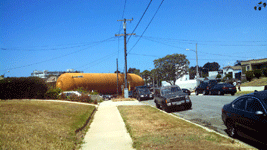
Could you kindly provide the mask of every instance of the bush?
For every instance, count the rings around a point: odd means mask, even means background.
[[[217,74],[216,78],[221,78],[221,75],[219,74]]]
[[[249,82],[250,81],[253,79],[254,75],[253,71],[246,71],[245,75],[246,73],[246,78]]]
[[[59,98],[59,94],[63,91],[59,88],[52,88],[48,90],[45,94],[45,98],[48,99],[58,99]]]
[[[20,99],[27,98],[29,99],[34,98],[43,99],[48,89],[48,88],[44,80],[40,78],[36,77],[22,77],[18,78],[6,78],[0,81],[0,99]]]
[[[254,76],[259,79],[261,77],[262,73],[261,69],[255,69],[254,71],[253,69]]]
[[[265,77],[267,77],[267,68],[263,68],[265,69],[262,69],[262,71]]]

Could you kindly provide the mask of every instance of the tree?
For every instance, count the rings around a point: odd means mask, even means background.
[[[128,71],[128,73],[132,73],[136,74],[140,76],[141,74],[140,73],[140,69],[133,68],[129,68]]]
[[[262,5],[265,9],[266,5],[266,2],[262,3],[263,2],[259,2],[257,6],[254,7],[255,10],[257,10],[257,7],[260,12]]]
[[[241,66],[241,60],[236,60],[236,63],[235,61],[234,66]]]
[[[153,61],[156,69],[157,69],[159,74],[160,74],[161,79],[171,84],[171,85],[175,85],[176,80],[182,76],[187,73],[189,61],[187,60],[185,55],[183,54],[171,54],[173,55],[168,55],[162,58],[156,59]]]
[[[117,73],[118,72],[116,71],[113,73]],[[119,71],[118,71],[119,74],[121,72]]]
[[[209,62],[207,63],[201,68],[203,73],[202,76],[208,76],[208,72],[211,71],[218,71],[220,67],[220,66],[217,62],[213,62],[211,63]]]
[[[149,79],[150,77],[150,71],[146,70],[144,70],[141,74],[143,79],[144,77],[145,80],[145,84],[147,84],[148,77]]]

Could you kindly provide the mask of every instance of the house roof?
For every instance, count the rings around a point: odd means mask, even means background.
[[[264,59],[255,59],[243,61],[241,61],[241,65],[254,64],[256,64],[267,63],[267,58],[262,58]]]
[[[230,68],[234,70],[242,70],[242,67],[240,66],[227,66],[222,69],[229,69]]]

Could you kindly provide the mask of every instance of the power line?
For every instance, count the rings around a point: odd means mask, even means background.
[[[67,47],[55,48],[45,48],[37,49],[33,49],[27,48],[29,49],[21,48],[0,48],[0,50],[9,51],[49,51],[53,50],[51,51],[59,50],[68,49],[82,47],[94,44],[97,45],[95,44],[101,43],[103,42],[103,40],[101,41],[93,42],[89,44],[80,45]],[[113,37],[110,38],[105,40],[104,41],[109,41],[107,40],[113,41],[116,39]]]
[[[138,40],[130,50],[127,54],[130,53],[130,52],[136,45],[142,37],[143,35],[146,31],[153,20],[158,11],[162,4],[164,0],[162,0],[162,1],[156,11],[149,23],[143,32]]]
[[[132,33],[133,34],[136,29],[144,16],[150,5],[152,1],[153,0],[151,0],[148,5],[142,16],[138,22],[138,23],[134,29]],[[132,35],[130,35],[127,41],[128,44],[129,39],[130,41],[131,36]]]
[[[81,51],[83,51],[94,46],[96,45],[94,45],[77,51],[75,51],[71,53],[67,54],[57,57],[52,58],[47,60],[42,61],[30,64],[18,67],[11,68],[2,70],[0,71],[11,70],[22,68],[27,67],[34,65],[39,64],[53,60],[57,59],[71,55],[75,53],[77,53]],[[109,40],[110,39],[115,38],[113,37],[106,39],[99,42],[99,44]]]

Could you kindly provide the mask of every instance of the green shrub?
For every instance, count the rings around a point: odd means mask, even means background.
[[[263,68],[265,69],[262,69],[262,71],[265,77],[267,77],[267,68]]]
[[[260,69],[255,69],[254,71],[253,69],[254,76],[259,79],[260,78],[262,74],[262,70]]]
[[[221,78],[221,75],[219,74],[217,74],[216,78]]]
[[[48,89],[48,88],[44,80],[40,78],[36,77],[23,77],[17,78],[13,77],[15,78],[6,78],[0,81],[0,99],[22,99],[26,98],[29,99],[34,98],[43,99]]]
[[[52,88],[48,90],[45,94],[45,98],[48,99],[58,99],[59,98],[59,94],[63,91],[59,88]]]
[[[250,81],[253,79],[254,75],[253,71],[246,71],[245,75],[246,73],[246,78],[249,82]]]

